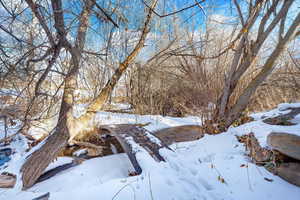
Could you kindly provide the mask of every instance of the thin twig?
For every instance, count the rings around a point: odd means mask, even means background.
[[[153,195],[151,183],[150,174],[149,172],[148,177],[150,190],[151,199],[154,200]]]
[[[153,11],[154,14],[161,18],[167,17],[173,15],[177,14],[183,11],[187,10],[196,6],[199,6],[199,4],[204,2],[206,0],[202,0],[201,2],[196,1],[196,3],[194,4],[181,9],[167,14],[161,15],[158,13],[153,9],[143,0],[142,0],[143,4],[148,8]]]
[[[128,186],[129,186],[133,183],[138,181],[136,180],[133,181],[125,185],[119,189],[117,193],[113,196],[112,200],[114,200],[121,191]]]

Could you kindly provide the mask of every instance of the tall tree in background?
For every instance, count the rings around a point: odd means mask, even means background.
[[[235,0],[233,1],[239,17],[240,23],[242,25],[241,29],[236,38],[231,44],[233,48],[235,45],[234,56],[225,78],[225,84],[218,102],[216,112],[213,120],[218,123],[220,127],[220,131],[223,131],[231,125],[235,120],[239,118],[249,103],[251,97],[262,82],[269,76],[276,65],[276,60],[292,39],[299,35],[300,13],[299,11],[294,18],[287,20],[287,16],[292,11],[291,7],[295,1],[291,0],[279,1],[281,0],[265,1],[258,0],[254,1],[249,1],[248,6],[248,12],[246,13],[241,8],[240,3]],[[276,27],[278,30],[277,44],[262,66],[260,72],[253,78],[234,103],[230,103],[230,100],[242,77],[249,68],[255,61],[255,59],[268,38],[270,38]],[[256,24],[258,24],[258,31],[254,40],[250,39],[251,32]]]

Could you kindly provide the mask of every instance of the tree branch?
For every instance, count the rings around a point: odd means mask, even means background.
[[[55,42],[51,32],[46,23],[43,17],[39,12],[38,10],[38,6],[37,4],[32,1],[34,0],[25,0],[32,11],[37,19],[38,19],[40,25],[41,25],[47,36],[51,45],[51,46],[55,46]]]
[[[105,16],[115,27],[119,28],[118,24],[110,17],[112,16],[109,16],[105,10],[95,1],[97,0],[92,0],[95,5]]]
[[[187,10],[196,6],[199,6],[199,4],[204,2],[206,0],[203,0],[200,2],[195,1],[197,2],[194,4],[181,9],[167,14],[161,15],[158,13],[153,9],[152,12],[159,17],[162,18],[177,14],[183,11]],[[143,3],[147,8],[152,9],[144,0],[142,0]]]
[[[242,14],[241,9],[237,1],[238,0],[234,0],[234,3],[237,9],[239,16],[241,22],[243,27],[245,26],[245,24],[244,19]]]

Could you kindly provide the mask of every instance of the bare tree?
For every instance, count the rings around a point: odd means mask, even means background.
[[[78,73],[82,49],[83,49],[85,42],[85,38],[88,25],[89,16],[94,3],[90,1],[86,1],[84,7],[81,12],[79,21],[80,21],[79,28],[78,26],[76,39],[74,47],[72,46],[66,37],[67,32],[66,32],[65,28],[62,5],[62,1],[52,1],[51,4],[52,6],[55,24],[54,25],[59,39],[62,46],[68,50],[72,56],[71,59],[71,63],[69,71],[65,78],[65,83],[64,92],[59,115],[59,121],[56,128],[56,131],[48,138],[46,143],[37,151],[33,153],[23,166],[21,170],[23,174],[22,179],[24,188],[30,187],[37,179],[50,162],[56,157],[59,152],[65,145],[69,136],[69,131],[67,125],[68,121],[68,117],[72,117],[70,112],[73,104],[74,92],[76,85],[77,73]],[[36,4],[31,7],[36,9]],[[28,4],[33,3],[33,2],[28,1]]]
[[[153,1],[146,17],[140,38],[134,49],[119,66],[111,78],[94,101],[91,104],[88,108],[86,114],[77,119],[74,118],[72,114],[72,108],[74,96],[74,91],[76,87],[76,83],[82,51],[85,43],[86,33],[88,26],[88,22],[92,7],[97,3],[94,1],[84,1],[84,7],[80,15],[79,22],[79,26],[77,30],[77,38],[73,47],[66,37],[66,32],[63,15],[62,1],[51,1],[55,24],[54,24],[57,34],[62,39],[62,45],[71,55],[71,62],[69,71],[65,78],[65,84],[63,97],[60,110],[58,124],[54,131],[47,139],[43,146],[31,154],[21,169],[22,173],[23,187],[25,189],[32,186],[48,165],[57,155],[62,150],[69,140],[77,136],[84,128],[88,128],[88,121],[94,116],[96,111],[100,110],[123,73],[132,62],[144,45],[145,39],[149,31],[149,27],[152,17],[153,10],[157,4],[157,0]],[[79,123],[82,128],[77,129]]]
[[[286,21],[288,12],[294,2],[293,0],[282,1],[276,0],[274,1],[255,1],[255,4],[251,1],[248,5],[248,13],[243,16],[239,3],[234,1],[242,27],[237,37],[238,38],[236,47],[231,65],[225,79],[225,85],[218,102],[214,121],[217,121],[220,126],[221,131],[225,129],[233,123],[241,114],[247,106],[251,97],[259,86],[270,74],[276,65],[275,62],[278,57],[290,41],[295,38],[295,36],[299,34],[298,30],[300,22],[300,13],[297,14],[288,28],[284,27],[287,25]],[[234,104],[230,104],[230,98],[237,87],[239,81],[255,60],[263,45],[277,26],[279,28],[278,43],[261,68],[261,72],[257,74],[240,95]],[[250,39],[250,34],[255,23],[258,23],[258,32],[254,41]]]

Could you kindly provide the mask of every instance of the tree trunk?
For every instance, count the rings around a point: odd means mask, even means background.
[[[71,53],[71,67],[65,79],[64,93],[60,110],[58,122],[54,132],[48,137],[43,145],[37,150],[31,154],[22,167],[21,171],[22,173],[23,189],[26,189],[32,186],[44,171],[51,161],[55,159],[60,151],[64,148],[68,141],[70,137],[69,126],[72,125],[73,119],[72,112],[72,108],[74,96],[74,92],[76,88],[76,82],[79,69],[79,65],[81,57],[81,52],[84,46],[85,40],[86,31],[88,26],[88,21],[91,10],[94,4],[92,1],[87,1],[81,13],[80,18],[80,23],[78,28],[76,42],[75,47],[72,47],[70,43],[66,40],[66,33],[62,9],[62,2],[52,0],[52,6],[54,14],[55,23],[55,27],[59,36],[63,42],[63,46]]]
[[[261,2],[257,2],[255,6],[250,9],[250,13],[242,31],[243,35],[237,48],[227,76],[225,81],[225,85],[221,95],[217,102],[217,107],[214,114],[213,123],[218,123],[217,132],[224,131],[237,119],[241,116],[241,114],[247,106],[251,97],[258,87],[267,77],[273,70],[275,61],[280,54],[287,43],[291,39],[295,36],[297,25],[293,24],[289,29],[284,38],[280,36],[284,31],[284,25],[287,13],[293,2],[292,0],[288,0],[284,2],[279,11],[273,19],[269,20],[270,16],[276,11],[279,1],[274,1],[263,16],[259,23],[258,32],[255,42],[249,42],[248,32],[256,21],[261,13],[263,5]],[[278,44],[262,68],[261,72],[250,83],[246,89],[242,93],[236,102],[232,106],[229,100],[235,91],[239,81],[254,61],[265,41],[279,23],[281,24],[279,28],[280,37],[278,39]],[[211,120],[207,122],[207,127],[210,127]],[[293,23],[298,22],[297,16]],[[243,16],[240,16],[242,22],[244,21]],[[292,26],[296,30],[291,30]],[[270,24],[266,22],[270,20]]]
[[[22,167],[21,171],[22,173],[23,189],[26,189],[32,186],[44,171],[49,164],[49,163],[53,161],[61,150],[67,143],[69,137],[67,125],[66,127],[66,119],[65,115],[63,115],[61,120],[53,134],[50,135],[47,139],[42,147],[36,151],[31,154]]]
[[[101,126],[101,129],[107,130],[110,132],[109,134],[115,137],[121,145],[123,149],[128,156],[135,170],[136,174],[142,174],[142,168],[139,163],[136,157],[137,150],[133,149],[136,148],[136,143],[147,152],[148,152],[151,157],[158,162],[165,161],[165,159],[160,155],[159,150],[161,148],[165,148],[170,149],[164,142],[160,140],[145,129],[141,127],[137,127],[136,125],[126,124],[117,124],[115,125],[109,125]],[[132,137],[133,141],[130,141]],[[154,140],[155,137],[155,142]]]
[[[83,129],[90,128],[88,123],[94,116],[96,111],[102,109],[112,91],[123,73],[133,61],[143,47],[147,35],[149,31],[149,26],[151,21],[153,10],[157,3],[157,0],[154,0],[146,18],[143,30],[140,38],[136,46],[127,58],[119,66],[119,67],[98,96],[88,108],[87,113],[78,119],[74,119],[72,112],[73,99],[76,86],[76,82],[79,69],[79,65],[81,56],[81,52],[84,46],[86,32],[88,25],[88,20],[94,1],[87,1],[81,14],[79,27],[78,28],[75,47],[72,47],[66,39],[64,41],[64,46],[71,54],[71,68],[65,79],[65,85],[62,103],[57,126],[53,134],[49,136],[41,148],[32,153],[30,157],[26,161],[22,167],[21,171],[22,173],[23,189],[26,189],[32,186],[44,171],[51,161],[55,159],[60,151],[64,148],[66,144],[80,133],[81,133]],[[55,20],[55,27],[58,33],[61,37],[65,37],[66,33],[64,26],[62,7],[61,1],[56,1],[52,0],[52,6],[55,14],[54,18]]]
[[[77,137],[83,137],[83,134],[87,133],[87,131],[84,131],[91,128],[89,123],[95,115],[97,111],[102,110],[104,105],[108,101],[109,97],[119,80],[126,70],[134,60],[144,46],[145,40],[150,30],[149,26],[151,21],[152,17],[153,10],[157,3],[157,0],[154,0],[146,18],[144,26],[139,40],[135,47],[132,51],[123,62],[119,64],[119,67],[115,71],[113,75],[103,88],[100,93],[88,107],[86,114],[82,115],[78,119],[74,119],[74,122],[71,128],[72,128],[71,134],[70,141]]]
[[[300,24],[300,14],[299,12],[297,16],[295,19],[287,32],[284,37],[280,40],[279,41],[276,47],[272,53],[268,58],[262,69],[258,75],[251,81],[247,87],[240,96],[233,107],[226,113],[226,119],[225,126],[228,127],[237,119],[241,116],[242,113],[246,108],[249,102],[251,97],[254,93],[258,87],[270,74],[274,68],[275,66],[275,62],[290,40],[293,39],[296,34],[298,28]]]

